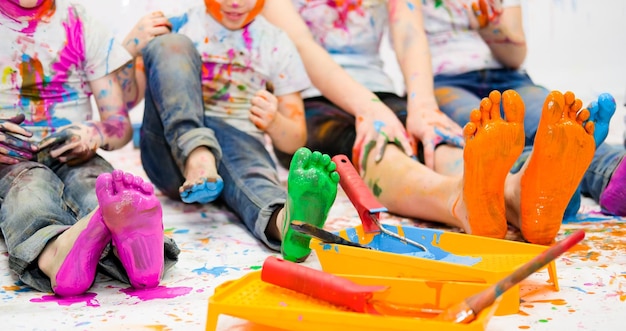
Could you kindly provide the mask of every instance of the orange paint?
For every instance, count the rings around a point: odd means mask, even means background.
[[[523,325],[521,326],[517,327],[520,329],[530,329],[530,326]]]
[[[221,4],[215,0],[204,0],[205,5],[207,13],[211,14],[216,20],[220,22],[223,20],[223,16],[221,12]],[[263,10],[265,0],[257,0],[254,7],[250,11],[244,20],[241,26],[242,28],[254,20],[254,18]]]
[[[505,215],[504,184],[509,171],[523,150],[524,144],[524,105],[522,99],[515,91],[509,90],[502,95],[497,91],[492,91],[489,96],[481,101],[479,110],[472,110],[469,121],[464,128],[464,133],[466,144],[464,151],[464,181],[463,196],[468,214],[468,219],[464,221],[465,231],[471,234],[503,239],[507,232],[507,223]],[[500,115],[500,104],[502,100],[506,116],[506,121]]]
[[[3,290],[8,291],[17,291],[21,289],[20,287],[16,285],[11,285],[13,286],[2,286]]]
[[[577,115],[582,103],[576,101],[574,94],[570,92],[563,94],[557,91],[552,91],[548,96],[545,101],[531,156],[522,169],[521,188],[521,232],[525,239],[532,243],[547,245],[553,242],[560,228],[564,212],[584,173],[592,160],[595,149],[593,131],[585,130],[578,121],[588,115],[588,110],[584,109]]]
[[[562,305],[566,305],[567,303],[568,302],[563,299],[547,299],[543,300],[534,300],[531,302],[536,303],[550,303],[550,304],[559,306]]]
[[[525,316],[529,316],[529,313],[525,312],[526,311],[519,310],[518,313],[518,315]]]

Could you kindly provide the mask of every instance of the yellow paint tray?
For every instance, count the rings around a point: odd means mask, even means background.
[[[422,251],[418,248],[400,241],[383,233],[366,234],[361,225],[343,230],[336,233],[349,240],[374,247],[379,250],[370,250],[349,246],[323,243],[314,238],[309,245],[316,253],[324,271],[332,274],[377,276],[481,283],[494,284],[548,248],[544,246],[506,240],[502,240],[425,228],[384,225],[388,230],[395,232],[426,246],[434,256],[420,257]],[[496,315],[506,315],[518,313],[520,300],[519,284],[504,293]],[[558,292],[558,283],[554,261],[547,265],[550,281]]]
[[[444,330],[449,331],[484,330],[500,301],[498,300],[491,306],[481,312],[473,322],[466,324],[438,321],[428,318],[384,316],[353,312],[348,310],[297,292],[261,281],[261,271],[256,271],[245,275],[239,279],[226,282],[218,286],[209,301],[206,330],[216,330],[219,315],[224,314],[248,320],[255,323],[291,331],[348,330],[371,331],[402,331],[406,330],[437,331]],[[357,276],[341,275],[356,283],[364,285],[389,285],[387,300],[394,303],[424,308],[443,309],[487,288],[486,284],[454,282],[428,281],[424,280],[366,276]]]

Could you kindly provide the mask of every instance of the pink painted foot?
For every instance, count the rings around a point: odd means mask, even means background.
[[[115,169],[111,174],[102,174],[97,178],[96,191],[105,224],[111,232],[112,242],[129,277],[131,285],[137,289],[158,287],[162,274],[164,260],[162,210],[160,203],[154,194],[154,187],[149,183],[144,182],[142,178]]]
[[[100,257],[104,249],[111,239],[111,235],[104,223],[99,209],[89,221],[85,229],[80,233],[58,271],[55,278],[56,284],[53,289],[56,295],[67,297],[80,295],[87,291],[91,286],[95,278],[96,270]]]

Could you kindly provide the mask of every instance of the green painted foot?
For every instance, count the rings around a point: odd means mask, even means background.
[[[312,152],[308,149],[303,147],[296,152],[291,162],[288,179],[288,197],[285,209],[285,221],[282,231],[283,235],[281,248],[283,259],[300,263],[307,258],[311,251],[309,247],[310,237],[302,234],[290,228],[289,224],[294,220],[306,222],[319,227],[323,227],[331,207],[336,197],[339,175],[336,171],[336,165],[328,155],[317,152]]]

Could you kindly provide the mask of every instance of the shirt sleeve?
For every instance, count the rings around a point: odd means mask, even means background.
[[[83,36],[85,48],[85,58],[84,69],[88,80],[92,81],[105,76],[118,69],[130,61],[132,57],[116,38],[114,34],[100,22],[87,14],[82,6],[74,4],[74,7],[78,16],[80,17],[83,27]]]
[[[277,41],[274,45],[272,50],[275,65],[271,75],[272,83],[274,86],[274,94],[279,96],[302,91],[310,87],[311,83],[305,69],[300,56],[295,46],[284,32],[280,31],[277,38]]]

